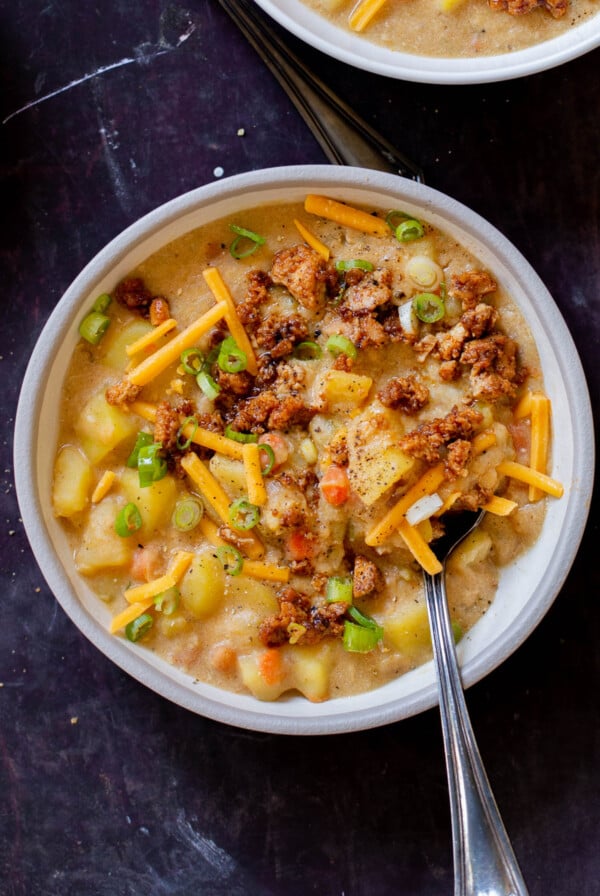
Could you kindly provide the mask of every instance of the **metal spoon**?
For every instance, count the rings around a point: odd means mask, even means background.
[[[315,75],[305,65],[282,41],[266,17],[258,12],[256,5],[248,0],[218,0],[280,83],[319,143],[329,161],[335,164],[373,168],[406,177],[419,182],[424,182],[421,169],[399,152],[383,137],[348,106]]]
[[[447,601],[445,583],[446,562],[451,553],[482,520],[485,511],[449,515],[444,518],[448,521],[445,536],[432,544],[432,548],[443,566],[442,571],[434,576],[424,573],[425,590],[438,683],[439,698],[449,789],[453,838],[454,870],[454,896],[528,896],[528,892],[491,790],[474,736],[461,683]]]

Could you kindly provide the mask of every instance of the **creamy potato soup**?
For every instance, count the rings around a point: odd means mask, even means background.
[[[417,55],[440,57],[472,57],[510,53],[550,40],[575,27],[598,12],[598,0],[361,0],[303,0],[307,5],[339,27],[361,35],[365,39],[389,49]]]
[[[441,568],[433,549],[451,513],[487,508],[483,522],[454,553],[447,570],[450,609],[457,641],[476,623],[494,599],[500,570],[538,537],[547,493],[560,497],[561,485],[547,475],[550,413],[534,342],[517,307],[478,261],[453,239],[401,209],[359,209],[312,194],[303,203],[252,208],[189,233],[158,251],[82,314],[79,340],[64,385],[52,494],[53,509],[71,539],[75,567],[110,610],[112,633],[212,684],[270,701],[291,690],[314,702],[370,690],[428,660],[431,648],[422,580],[423,568],[434,575]]]

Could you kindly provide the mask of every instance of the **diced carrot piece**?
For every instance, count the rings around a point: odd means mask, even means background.
[[[323,496],[327,502],[333,506],[340,506],[348,500],[350,493],[350,486],[348,476],[345,468],[331,463],[325,472],[321,480],[320,486]]]
[[[269,685],[274,685],[282,680],[283,672],[283,668],[280,650],[276,648],[268,648],[260,657],[258,663],[260,673],[264,680]]]
[[[315,537],[310,533],[299,530],[292,533],[289,537],[286,544],[287,552],[292,560],[299,561],[310,559],[314,556],[315,550]]]

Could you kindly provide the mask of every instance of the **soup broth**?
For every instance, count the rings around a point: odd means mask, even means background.
[[[401,211],[355,210],[318,196],[305,203],[252,208],[184,235],[146,260],[86,317],[64,386],[52,500],[72,543],[75,565],[112,613],[114,637],[126,637],[205,682],[272,701],[291,689],[314,701],[370,690],[426,661],[431,649],[421,570],[436,565],[430,544],[443,533],[445,514],[485,506],[491,512],[449,561],[447,575],[451,616],[459,639],[475,624],[493,601],[501,567],[527,548],[538,536],[544,515],[543,493],[502,472],[507,460],[524,469],[531,463],[532,402],[547,407],[535,343],[516,305],[474,257],[451,237]]]

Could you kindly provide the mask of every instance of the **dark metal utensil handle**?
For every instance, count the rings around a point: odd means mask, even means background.
[[[373,168],[402,176],[423,183],[423,173],[414,163],[396,151],[394,147],[338,97],[291,52],[265,18],[257,12],[256,5],[250,0],[219,0],[221,5],[239,28],[280,83],[319,143],[329,161],[335,164]]]

